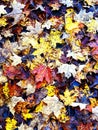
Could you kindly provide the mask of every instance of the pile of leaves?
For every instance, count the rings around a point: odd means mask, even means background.
[[[0,0],[0,130],[84,130],[98,130],[98,0]]]

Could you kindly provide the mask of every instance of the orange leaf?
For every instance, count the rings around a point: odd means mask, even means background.
[[[8,93],[10,93],[10,97],[15,96],[20,96],[22,91],[21,87],[17,86],[16,84],[12,85],[9,84],[9,88],[10,92]]]
[[[88,130],[92,129],[92,123],[89,123],[85,124],[81,123],[78,127],[77,130]]]

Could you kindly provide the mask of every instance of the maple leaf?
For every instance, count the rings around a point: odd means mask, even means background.
[[[28,95],[35,92],[35,86],[31,85],[33,84],[28,83],[26,86],[27,90],[26,88],[26,94]]]
[[[71,105],[75,100],[76,102],[77,95],[78,97],[78,92],[76,90],[76,92],[73,90],[69,91],[67,88],[64,93],[64,95],[60,95],[60,99],[63,100],[65,105],[68,106],[66,105]]]
[[[28,109],[26,113],[24,113],[26,112],[22,113],[22,115],[25,121],[26,120],[32,118],[33,116],[31,113],[30,114]]]
[[[90,20],[90,21],[86,23],[86,25],[88,28],[88,30],[86,31],[91,32],[96,32],[98,29],[98,20],[97,19],[95,20],[94,19]]]
[[[42,112],[44,114],[50,115],[53,111],[54,113],[54,114],[58,119],[61,113],[61,109],[65,108],[64,107],[63,103],[59,101],[58,97],[55,95],[52,97],[48,96],[44,98],[36,108],[36,112]],[[66,114],[66,109],[64,110],[65,112]]]
[[[79,106],[80,108],[80,110],[82,110],[86,108],[87,104],[74,102],[70,105],[74,107],[75,107]]]
[[[91,98],[89,99],[92,107],[94,107],[98,105],[98,100],[95,98]]]
[[[3,92],[6,98],[10,97],[9,96],[9,92],[8,83],[5,83],[4,87],[3,85]]]
[[[82,22],[84,23],[87,22],[93,18],[93,12],[88,12],[87,14],[86,9],[82,10],[80,10],[79,14],[75,14],[75,18],[73,18],[77,21]]]
[[[51,47],[49,42],[47,42],[45,38],[40,38],[40,44],[37,44],[33,47],[36,49],[33,53],[34,55],[38,55],[38,56],[43,53],[44,54],[45,54],[49,53],[49,55],[51,51]]]
[[[21,57],[17,55],[14,53],[12,54],[14,55],[9,58],[14,62],[12,62],[12,66],[15,66],[21,63],[22,62]]]
[[[77,125],[77,130],[84,130],[82,129],[86,130],[90,130],[93,129],[92,123],[89,123],[85,124],[81,123],[81,125],[80,123],[78,127]]]
[[[12,114],[14,115],[15,111],[14,107],[15,107],[18,102],[24,102],[24,99],[21,97],[12,96],[12,97],[8,103],[8,107],[9,107]]]
[[[10,97],[15,96],[20,96],[21,92],[22,92],[22,88],[16,85],[17,84],[11,85],[9,83],[9,93]]]
[[[51,31],[48,39],[49,39],[50,43],[51,46],[55,48],[57,43],[63,44],[64,40],[63,42],[63,38],[62,40],[60,37],[62,33],[59,31]]]
[[[97,115],[98,118],[98,106],[97,106],[93,108],[92,109],[92,113],[96,115]],[[97,105],[98,105],[98,104],[97,103]]]
[[[95,4],[98,4],[98,0],[86,0],[84,1],[88,3],[87,4],[91,6]]]
[[[20,70],[17,68],[13,66],[9,66],[5,65],[3,67],[3,72],[5,76],[8,76],[8,78],[12,79],[16,78],[14,77],[18,75],[21,74]]]
[[[3,27],[1,26],[5,27],[7,25],[7,21],[6,18],[2,17],[0,19],[0,27]]]
[[[81,61],[85,61],[86,59],[86,57],[79,51],[72,51],[68,50],[67,58],[68,57],[72,57],[77,60],[79,59]]]
[[[64,73],[66,75],[64,76],[68,78],[71,77],[71,75],[75,76],[76,74],[76,70],[77,66],[73,64],[63,64],[59,67],[58,68],[58,73]]]
[[[31,36],[26,36],[25,34],[22,38],[21,42],[22,46],[26,46],[31,45],[34,47],[36,47],[38,44],[37,40]]]
[[[53,96],[57,93],[56,87],[54,86],[53,86],[50,85],[46,87],[47,91],[48,91],[47,94],[47,95],[52,97]]]
[[[1,15],[2,14],[6,14],[7,13],[5,9],[3,9],[7,6],[1,5],[0,6],[0,17]]]
[[[5,125],[6,130],[12,130],[18,127],[16,125],[17,123],[17,122],[14,118],[12,119],[8,117],[7,119],[6,117],[6,127]]]
[[[89,45],[92,49],[91,52],[92,56],[96,59],[94,60],[98,60],[98,40],[95,41],[97,42],[90,42]]]
[[[48,20],[42,24],[42,28],[50,29],[52,25],[52,22],[49,20]]]
[[[20,20],[24,17],[22,13],[22,9],[26,6],[25,5],[20,3],[20,2],[15,1],[17,0],[12,0],[14,1],[11,3],[12,9],[13,7],[12,13],[11,11],[8,15],[7,13],[7,16],[12,16],[14,18],[14,22],[13,25],[17,23],[18,21],[19,23],[19,19]]]
[[[27,26],[27,30],[31,32],[30,33],[35,35],[35,34],[39,35],[38,34],[42,33],[43,29],[42,28],[42,24],[40,22],[36,21],[35,20],[35,25],[33,26],[31,25]]]
[[[44,80],[48,83],[50,83],[52,79],[52,72],[50,68],[46,66],[42,65],[39,65],[39,66],[35,68],[32,72],[34,75],[35,73],[35,79],[36,83],[41,82]]]
[[[71,0],[60,0],[58,1],[62,4],[67,5],[67,7],[72,7],[73,5],[73,1]]]

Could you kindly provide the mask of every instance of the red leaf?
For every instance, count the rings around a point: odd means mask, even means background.
[[[36,85],[37,90],[38,89],[45,86],[46,84],[46,82],[44,81],[42,82],[38,82]]]
[[[36,83],[41,82],[45,81],[44,80],[48,83],[50,83],[52,78],[52,72],[50,68],[46,66],[42,65],[41,65],[37,67],[33,70],[33,72],[31,73],[35,74],[35,79]]]
[[[17,84],[11,85],[9,84],[10,96],[10,97],[15,96],[20,96],[22,91],[24,90],[20,89],[22,88],[16,85]]]
[[[93,129],[92,124],[92,123],[85,124],[81,123],[78,127],[77,130],[88,130]]]
[[[16,67],[12,66],[10,66],[4,65],[3,67],[3,71],[5,76],[8,76],[8,78],[13,79],[15,78],[15,76],[21,73]]]

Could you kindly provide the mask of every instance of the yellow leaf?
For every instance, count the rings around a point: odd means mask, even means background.
[[[73,22],[72,18],[71,17],[67,17],[69,18],[66,18],[65,29],[67,33],[68,31],[68,33],[72,31],[75,31],[75,29],[79,29],[79,23],[77,22]]]
[[[46,88],[48,91],[47,95],[50,96],[54,96],[56,93],[56,87],[54,86],[47,86]]]
[[[96,32],[98,29],[98,20],[95,20],[93,19],[88,22],[86,24],[88,28],[88,30],[86,31],[92,32]]]
[[[3,85],[3,92],[7,99],[9,96],[9,92],[8,83],[5,83],[4,87]]]
[[[41,112],[43,108],[44,102],[41,101],[39,105],[36,107],[35,112]]]
[[[58,118],[58,120],[63,123],[64,123],[70,119],[66,114],[66,110],[67,109],[63,108],[62,107],[61,112]]]
[[[88,95],[90,90],[90,89],[88,85],[86,83],[83,90],[83,91],[86,96],[90,96]]]
[[[95,98],[90,98],[91,106],[94,107],[98,106],[98,100]]]
[[[98,70],[98,62],[97,62],[94,67],[94,69]]]
[[[61,32],[59,31],[51,31],[48,39],[49,39],[50,43],[51,46],[55,48],[57,43],[63,44],[64,41],[60,38],[61,34]]]
[[[76,102],[77,95],[78,97],[78,92],[74,90],[69,91],[67,88],[64,93],[64,95],[60,95],[60,99],[63,100],[64,104],[65,105],[67,105],[65,106],[72,104],[75,100]]]
[[[0,27],[3,27],[1,26],[5,27],[7,25],[7,21],[6,18],[2,17],[1,19],[0,17]]]
[[[6,130],[15,130],[13,129],[18,128],[16,127],[17,121],[14,119],[12,119],[8,117],[6,120],[6,127],[5,125]]]
[[[40,43],[33,47],[37,49],[32,53],[35,55],[39,55],[43,53],[44,55],[50,52],[51,52],[51,47],[49,42],[47,42],[45,38],[40,38]]]
[[[26,113],[22,113],[22,115],[25,121],[26,120],[32,118],[34,116],[30,113],[28,113],[29,111],[29,109]]]

